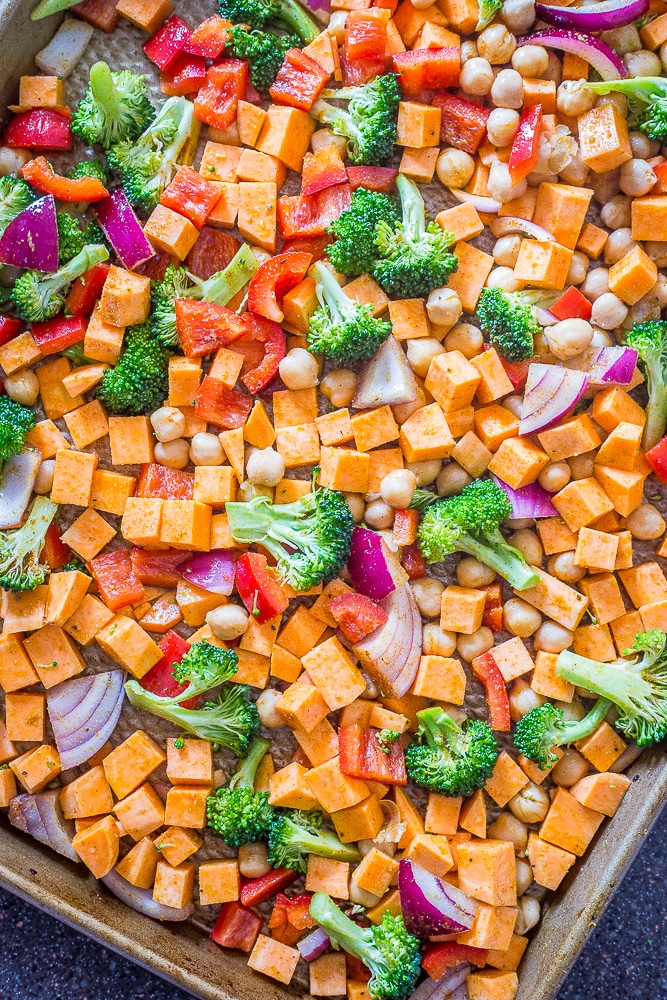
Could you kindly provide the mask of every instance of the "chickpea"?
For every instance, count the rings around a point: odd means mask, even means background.
[[[548,70],[548,52],[544,47],[537,45],[527,44],[516,49],[511,58],[512,67],[524,78],[539,78]]]
[[[263,449],[255,449],[249,457],[246,464],[246,474],[248,481],[256,485],[272,487],[277,486],[284,476],[285,470],[285,459],[270,446]]]
[[[656,53],[643,49],[634,52],[628,53],[622,56],[630,77],[648,77],[659,76],[661,72],[661,64],[660,59]]]
[[[472,482],[472,477],[457,463],[452,460],[449,464],[444,467],[438,476],[436,482],[436,489],[439,496],[444,497],[457,495],[468,485]]]
[[[422,377],[426,376],[431,362],[434,357],[442,353],[445,353],[445,349],[441,343],[433,338],[420,338],[408,340],[407,353],[407,358],[410,365],[415,373]]]
[[[40,386],[36,375],[31,369],[23,369],[5,377],[4,384],[5,391],[7,395],[11,400],[24,406],[33,406],[36,402],[39,396]]]
[[[345,26],[348,14],[348,11],[333,11],[327,29],[328,33],[333,35],[341,45],[345,42]]]
[[[297,390],[311,388],[317,385],[319,380],[319,371],[317,359],[308,351],[303,348],[293,348],[279,363],[279,375],[288,390]]]
[[[518,912],[513,933],[524,935],[539,923],[541,912],[541,907],[539,901],[533,896],[524,895],[518,901]]]
[[[513,533],[509,538],[509,544],[518,549],[523,555],[530,566],[541,566],[544,555],[542,544],[536,532],[529,528],[524,528]]]
[[[465,662],[469,662],[486,652],[493,647],[495,641],[493,633],[489,628],[483,626],[479,629],[470,635],[463,634],[459,634],[457,641],[457,652]]]
[[[572,474],[572,479],[577,480],[592,477],[594,472],[596,452],[591,451],[566,459]]]
[[[422,647],[424,655],[436,655],[446,657],[451,657],[456,649],[457,634],[443,629],[438,625],[434,623],[427,623],[423,629],[423,643]]]
[[[613,104],[624,118],[627,118],[628,112],[627,97],[623,94],[615,92],[599,97],[596,102],[596,107],[600,107],[609,104]]]
[[[629,24],[625,26],[601,32],[601,39],[614,48],[618,55],[622,56],[628,53],[637,51],[641,49],[642,45],[639,33],[634,24]]]
[[[523,102],[523,79],[514,69],[504,69],[498,73],[491,90],[491,99],[496,108],[521,109]]]
[[[592,302],[608,291],[609,286],[608,269],[601,267],[597,267],[588,272],[580,290]]]
[[[346,369],[336,369],[329,372],[322,380],[319,387],[320,391],[331,403],[337,409],[349,406],[356,392],[357,376],[354,372]]]
[[[410,584],[419,610],[423,617],[428,618],[439,617],[441,610],[441,600],[442,594],[445,588],[442,582],[436,578],[427,576],[416,580],[412,580]]]
[[[495,261],[497,265],[513,269],[517,261],[522,238],[518,236],[509,235],[498,239],[495,244],[492,253]]]
[[[504,6],[500,14],[508,29],[516,35],[527,33],[532,26],[535,20],[535,5],[534,0],[505,0]]]
[[[516,417],[520,419],[523,407],[523,397],[512,395],[506,398],[501,405],[511,412]]]
[[[512,180],[507,163],[500,161],[495,161],[491,166],[488,181],[488,188],[490,196],[503,204],[508,201],[518,198],[523,197],[527,190],[527,181],[524,179],[515,184]]]
[[[438,157],[436,164],[436,173],[441,183],[447,187],[458,189],[466,187],[473,175],[475,163],[473,157],[464,151],[452,148],[444,148]]]
[[[577,722],[582,720],[586,714],[586,709],[582,702],[575,699],[570,702],[562,702],[554,700],[554,707],[559,708],[563,714],[563,720],[567,722]],[[590,697],[589,693],[584,691],[585,697]]]
[[[528,830],[526,824],[509,812],[503,811],[499,815],[495,821],[488,826],[488,835],[490,838],[508,841],[512,842],[516,852],[520,853],[525,851],[528,839]]]
[[[516,871],[517,893],[520,897],[524,894],[534,879],[533,872],[530,863],[523,858],[517,856],[516,861]]]
[[[510,293],[522,290],[524,286],[524,282],[516,278],[512,268],[500,266],[493,269],[487,278],[486,287],[493,288],[498,288],[505,292]]]
[[[394,508],[402,509],[407,508],[412,500],[416,487],[416,475],[408,469],[395,469],[384,477],[380,484],[380,493],[384,502]]]
[[[598,348],[603,347],[614,346],[614,341],[610,334],[602,330],[594,328],[594,334],[590,346]]]
[[[577,148],[568,164],[559,171],[559,177],[566,183],[576,186],[583,186],[587,179],[589,174],[589,167],[583,159],[580,148]]]
[[[215,434],[204,432],[199,432],[192,438],[190,446],[190,458],[196,466],[218,466],[222,464],[224,456],[223,449],[219,437]]]
[[[623,322],[627,316],[628,312],[628,308],[625,303],[612,292],[606,292],[593,303],[593,308],[591,318],[591,323],[606,330],[612,330],[618,328]],[[573,321],[562,321],[565,322],[575,322]]]
[[[589,763],[583,755],[573,748],[569,748],[564,751],[563,755],[550,772],[552,780],[557,786],[566,787],[570,787],[576,784],[581,778],[585,776],[589,769]]]
[[[364,519],[369,526],[376,529],[385,529],[389,528],[393,525],[394,517],[394,508],[389,505],[382,500],[374,500],[367,505],[365,511]]]
[[[633,537],[640,540],[652,540],[662,536],[667,526],[664,519],[656,507],[652,504],[645,503],[641,505],[622,521],[622,526],[630,531]]]
[[[170,406],[165,406],[154,411],[150,418],[151,423],[158,441],[163,442],[170,442],[182,437],[185,433],[186,429],[186,421],[184,413],[178,408]]]
[[[483,587],[493,583],[496,578],[495,571],[472,556],[464,556],[458,563],[456,567],[456,575],[459,586],[474,589]]]
[[[447,334],[444,343],[447,351],[459,350],[466,358],[470,359],[480,353],[483,345],[483,336],[481,330],[469,323],[465,322],[456,324]]]
[[[238,848],[238,853],[239,871],[244,877],[252,879],[260,877],[267,874],[272,870],[272,866],[268,861],[268,846],[263,842],[256,842],[248,844],[242,845]]]
[[[542,705],[546,702],[546,698],[539,695],[535,692],[525,680],[519,678],[515,680],[509,693],[510,714],[513,721],[516,722],[527,714],[533,709]]]
[[[480,55],[493,65],[501,65],[510,61],[516,49],[516,39],[503,23],[495,22],[484,28],[477,38],[477,46]]]
[[[662,66],[663,66],[663,71],[667,69],[667,43],[663,43],[663,44],[660,48],[659,52]]]
[[[604,225],[613,230],[630,227],[631,223],[631,209],[632,199],[625,195],[619,194],[614,196],[601,208],[600,217]]]
[[[208,612],[206,616],[206,623],[217,638],[223,641],[236,639],[243,635],[247,629],[249,622],[249,615],[245,608],[237,604],[230,603],[218,607]]]
[[[631,197],[641,197],[651,191],[657,180],[656,174],[650,165],[643,159],[634,158],[621,165],[619,182],[622,192]]]
[[[159,442],[155,445],[154,452],[154,456],[156,463],[168,468],[177,469],[184,469],[187,465],[189,461],[189,445],[186,439],[181,438],[176,440],[168,442]]]
[[[470,59],[462,66],[459,81],[460,88],[467,94],[482,97],[489,94],[494,81],[493,69],[487,59],[478,56]]]
[[[426,304],[426,309],[430,322],[437,325],[442,330],[443,334],[452,328],[458,321],[462,313],[462,306],[459,296],[453,289],[445,288],[434,289],[429,295]]]
[[[531,528],[535,526],[535,518],[507,518],[506,524],[515,531],[519,531],[527,528]]]
[[[276,708],[276,704],[282,696],[281,692],[273,688],[269,688],[262,691],[257,699],[256,704],[261,723],[267,728],[280,728],[285,725],[285,719]]]
[[[513,797],[508,804],[511,811],[522,822],[529,824],[541,822],[545,817],[548,811],[550,802],[549,794],[539,785],[531,781]]]
[[[354,522],[358,524],[363,520],[365,511],[365,502],[360,493],[344,493],[344,495],[353,517]]]
[[[617,262],[631,249],[636,245],[632,238],[631,229],[627,227],[621,227],[610,234],[605,245],[604,254],[604,260],[606,264],[612,265]]]
[[[442,463],[439,458],[434,460],[428,460],[417,462],[407,464],[407,468],[415,474],[417,481],[417,487],[420,488],[428,486],[435,482],[442,468]]]
[[[595,95],[583,86],[583,80],[565,80],[558,86],[556,99],[557,109],[561,115],[569,117],[577,117],[591,110],[595,103]]]
[[[26,165],[32,158],[32,152],[23,148],[2,146],[0,149],[0,176],[5,176],[11,174],[18,174],[22,167]]]
[[[512,635],[527,638],[534,634],[542,623],[542,617],[539,611],[520,598],[513,598],[506,602],[503,608],[503,625]]]
[[[550,462],[540,473],[538,477],[538,482],[547,492],[554,493],[558,492],[565,487],[571,478],[571,470],[566,461]]]
[[[574,551],[569,551],[550,556],[547,562],[547,570],[549,574],[566,583],[571,584],[579,582],[586,574],[586,569],[575,565],[574,560]]]
[[[51,492],[53,485],[55,466],[55,459],[48,459],[42,461],[38,467],[33,489],[37,495],[45,495]]]
[[[590,264],[590,259],[583,253],[578,251],[573,254],[566,278],[566,285],[573,285],[578,286],[584,281]]]
[[[477,43],[473,40],[466,40],[461,43],[461,65],[463,65],[470,60],[478,56]]]
[[[274,489],[271,487],[264,486],[245,480],[239,486],[237,494],[237,498],[238,502],[246,503],[258,496],[265,496],[273,502],[274,496]]]
[[[349,882],[349,898],[351,903],[366,907],[371,907],[375,905],[380,901],[381,897],[359,887],[352,877]]]
[[[544,621],[533,637],[533,641],[534,649],[550,653],[559,653],[571,646],[574,638],[573,632],[554,622]]]
[[[546,328],[546,335],[552,354],[561,360],[566,360],[582,353],[590,344],[593,334],[592,324],[583,319],[572,318],[563,320],[550,327]]]
[[[322,128],[313,133],[310,143],[312,151],[316,152],[320,149],[332,146],[336,147],[343,158],[347,155],[347,141],[344,136],[335,135],[332,130],[328,128]],[[329,31],[330,34],[334,33]]]
[[[520,117],[517,111],[510,108],[498,107],[492,110],[487,121],[487,132],[489,140],[492,144],[500,148],[511,145],[518,128]]]

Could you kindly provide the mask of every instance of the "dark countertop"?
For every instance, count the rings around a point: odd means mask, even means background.
[[[188,995],[119,957],[7,893],[0,892],[0,1000],[90,1000],[188,1000]],[[667,818],[667,813],[654,829],[561,991],[558,1000],[667,1000]]]

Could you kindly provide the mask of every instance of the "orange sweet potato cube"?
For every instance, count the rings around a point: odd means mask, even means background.
[[[274,773],[270,780],[269,800],[270,804],[287,808],[309,810],[317,807],[317,799],[311,790],[305,779],[307,769],[297,762],[293,762]]]
[[[153,889],[153,897],[155,901],[164,905],[181,908],[191,902],[194,888],[195,866],[193,862],[186,861],[176,867],[172,867],[168,862],[160,860],[157,865],[155,881]]]
[[[324,487],[344,492],[368,493],[370,467],[371,459],[369,454],[341,448],[322,447],[320,453],[320,471],[319,484]]]
[[[631,783],[631,779],[625,775],[608,772],[585,776],[569,789],[571,793],[582,805],[610,817],[614,815]]]
[[[599,573],[584,578],[579,585],[583,593],[588,597],[590,606],[598,624],[606,624],[625,613],[625,608],[616,577],[611,573]]]
[[[442,596],[440,625],[442,629],[467,634],[472,634],[480,628],[486,600],[486,591],[449,585],[443,592]]]
[[[206,740],[186,738],[178,740],[172,738],[167,740],[167,777],[172,784],[204,786],[211,787],[213,783],[213,761],[211,744]]]
[[[506,906],[493,906],[482,902],[478,908],[472,928],[468,931],[458,936],[457,942],[474,947],[504,951],[510,946],[518,911],[516,907]]]
[[[361,802],[367,797],[369,790],[365,781],[342,774],[339,757],[336,757],[306,772],[306,782],[315,798],[327,812],[332,813],[354,806]]]
[[[509,754],[505,751],[501,751],[496,762],[492,776],[486,782],[484,789],[501,809],[529,782],[527,776]]]
[[[362,411],[354,416],[351,420],[356,449],[362,453],[397,440],[399,431],[390,407],[386,405],[370,410]]]
[[[202,863],[199,867],[199,899],[200,905],[208,905],[225,903],[239,899],[240,879],[238,861],[234,860],[213,860]]]
[[[439,403],[435,402],[418,409],[401,425],[399,438],[401,449],[407,462],[418,462],[446,458],[451,455],[455,446],[455,442],[442,409]]]
[[[487,469],[513,489],[520,489],[536,481],[541,471],[550,462],[547,454],[540,448],[525,438],[513,437],[503,441],[493,456]]]
[[[516,416],[503,406],[496,404],[491,404],[474,410],[474,430],[484,445],[492,452],[497,451],[503,441],[518,435],[519,422]]]
[[[152,245],[181,261],[185,259],[199,237],[199,232],[195,225],[188,219],[162,204],[157,204],[148,220],[144,225],[144,232]]]
[[[0,635],[0,686],[5,693],[13,692],[40,682],[39,678],[23,646],[20,636],[11,633]]]
[[[250,968],[285,984],[289,984],[301,956],[298,950],[260,933],[256,941],[247,963]]]
[[[419,668],[411,689],[415,695],[456,705],[462,705],[465,697],[466,681],[465,673],[461,664],[458,659],[434,655],[425,655],[420,658]]]
[[[356,842],[360,839],[374,838],[382,827],[384,815],[380,806],[377,796],[371,794],[366,798],[356,805],[335,812],[332,816],[333,825],[340,840],[344,843]]]
[[[7,737],[13,741],[40,742],[45,738],[46,704],[45,694],[35,692],[24,692],[16,691],[6,694],[5,701],[5,723]]]
[[[103,288],[99,306],[101,322],[120,328],[142,324],[146,321],[150,310],[150,279],[144,275],[135,274],[115,265],[111,265]]]
[[[592,451],[600,445],[601,441],[593,423],[588,414],[581,414],[560,421],[557,425],[537,434],[538,440],[551,461],[555,462]]]
[[[609,770],[627,748],[627,745],[617,732],[604,720],[590,736],[578,741],[575,745],[577,750],[590,762],[597,771],[604,772]]]
[[[471,404],[482,376],[460,351],[451,351],[436,355],[431,362],[425,381],[425,386],[445,413]]]
[[[113,810],[126,833],[138,841],[152,833],[165,823],[165,806],[152,785],[146,782],[125,798],[116,803]]]
[[[618,168],[632,157],[627,122],[614,103],[608,103],[596,107],[578,118],[579,140],[582,158],[587,165],[598,174]],[[647,237],[636,237],[640,239]]]
[[[453,866],[452,854],[446,837],[438,835],[423,833],[418,833],[412,839],[403,856],[440,878],[445,875]]]
[[[106,757],[103,761],[105,776],[115,794],[119,799],[123,799],[138,787],[166,760],[166,756],[157,744],[143,730],[137,730]]]
[[[469,973],[466,977],[466,987],[469,1000],[514,1000],[518,989],[519,981],[516,971],[506,970],[494,970],[484,969]],[[551,83],[555,89],[555,84],[551,81],[536,81],[542,83]]]
[[[14,760],[10,761],[10,767],[17,779],[28,793],[32,794],[40,791],[55,778],[57,777],[61,769],[59,753],[54,747],[44,744]]]
[[[574,686],[557,675],[556,668],[557,654],[549,653],[541,650],[536,653],[535,664],[531,677],[530,686],[536,693],[544,697],[568,703],[572,701],[574,694]]]
[[[520,246],[519,253],[514,269],[514,273],[518,280],[524,281],[534,287],[560,291],[564,287],[573,254],[573,250],[566,248],[555,242],[548,242],[542,243],[535,240],[523,239]]]
[[[558,787],[548,813],[539,830],[539,837],[578,856],[583,856],[603,819],[603,814],[582,805],[566,788]]]
[[[534,833],[530,833],[528,842],[527,855],[533,870],[534,879],[537,884],[552,890],[556,889],[576,860],[576,855],[570,851],[554,845],[539,837]]]
[[[335,898],[347,900],[349,896],[348,886],[350,863],[324,858],[312,854],[308,857],[305,887],[307,892],[326,892]]]
[[[469,841],[457,846],[458,874],[458,884],[461,889],[474,898],[494,906],[514,906],[516,902],[516,868],[513,844],[508,841],[497,840]]]
[[[623,421],[637,424],[643,428],[646,421],[645,411],[629,396],[627,392],[619,387],[611,387],[602,390],[595,395],[591,412],[593,420],[608,432],[613,431],[616,426]]]
[[[574,532],[578,532],[583,527],[588,526],[608,512],[614,509],[614,505],[599,483],[596,478],[589,477],[584,479],[574,480],[569,483],[556,494],[552,496],[552,503],[568,526]]]

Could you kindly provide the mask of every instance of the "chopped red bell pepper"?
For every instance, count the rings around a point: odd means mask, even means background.
[[[501,357],[500,361],[513,386],[514,390],[520,390],[525,386],[527,379],[530,360],[511,362]]]
[[[260,916],[237,901],[232,901],[223,905],[210,935],[211,939],[220,946],[227,948],[237,949],[247,953],[251,952],[260,933],[264,922]]]
[[[358,957],[344,951],[347,979],[357,982],[368,982],[371,977],[370,971]]]
[[[101,294],[111,266],[107,261],[96,264],[75,281],[70,290],[65,301],[66,308],[74,316],[82,316],[91,315]]]
[[[186,357],[191,358],[201,357],[229,344],[243,336],[247,330],[242,318],[224,306],[209,302],[190,299],[175,299],[176,326],[181,346]]]
[[[177,586],[182,577],[177,571],[177,567],[183,563],[192,553],[174,549],[160,550],[149,550],[133,546],[129,551],[133,569],[137,578],[146,586],[173,588]]]
[[[328,609],[343,634],[350,642],[355,643],[360,641],[388,620],[387,614],[381,606],[364,595],[349,591],[332,598],[328,605]]]
[[[426,89],[439,89],[458,86],[460,70],[460,48],[455,46],[438,48],[423,48],[397,53],[392,56],[394,70],[398,75],[398,81],[404,94],[415,95]]]
[[[403,548],[402,557],[402,565],[410,580],[421,579],[426,575],[426,562],[421,552],[418,542],[415,542]]]
[[[422,958],[422,966],[432,980],[436,981],[442,978],[448,970],[463,963],[469,963],[481,968],[487,963],[487,950],[457,943],[452,941],[427,947]]]
[[[303,158],[301,195],[313,195],[327,188],[348,182],[347,172],[337,146],[330,144],[321,147],[314,153],[307,152]]]
[[[244,425],[253,405],[251,397],[243,395],[229,388],[221,381],[206,374],[195,397],[195,416],[224,430],[235,429]]]
[[[182,51],[177,57],[168,71],[162,71],[160,78],[160,89],[166,96],[182,96],[198,92],[206,81],[206,60],[201,57],[189,55]]]
[[[578,288],[572,285],[565,291],[555,303],[551,306],[549,311],[560,320],[575,318],[590,320],[592,313],[592,304],[581,292]]]
[[[246,330],[246,335],[264,347],[264,353],[261,363],[255,367],[241,375],[241,380],[249,391],[254,394],[259,392],[278,374],[279,364],[286,354],[286,339],[284,331],[277,323],[248,311],[242,317]]]
[[[339,58],[343,87],[361,86],[374,80],[377,76],[385,73],[390,62],[384,55],[365,59],[349,60],[343,48],[339,53]]]
[[[244,99],[248,82],[248,62],[236,59],[225,59],[208,69],[205,84],[198,93],[194,101],[195,117],[213,127],[224,130],[230,126],[236,118],[239,99]]]
[[[475,155],[485,138],[488,118],[491,110],[453,94],[440,92],[433,96],[432,105],[440,108],[442,113],[440,131],[440,139],[449,145]]]
[[[192,36],[192,29],[182,18],[174,14],[141,46],[147,58],[161,70],[165,71],[169,70]]]
[[[486,698],[489,714],[489,723],[492,729],[501,732],[510,732],[511,724],[509,700],[505,682],[491,652],[489,651],[473,659],[471,663],[471,668],[474,675],[485,688]]]
[[[190,472],[168,468],[155,463],[143,464],[136,490],[136,496],[166,499],[192,500],[194,492],[194,475]]]
[[[405,546],[413,544],[416,540],[419,523],[419,513],[414,509],[409,508],[407,509],[396,509],[392,531],[392,538],[395,544],[399,546]]]
[[[4,345],[19,335],[25,326],[24,321],[3,315],[0,315],[0,346]]]
[[[310,110],[329,80],[329,73],[325,70],[313,59],[300,49],[294,48],[287,51],[282,65],[269,91],[270,96],[275,103],[296,108],[306,112]]]
[[[355,725],[338,728],[338,742],[341,773],[360,779],[402,786],[407,784],[404,750],[399,739],[389,743],[382,743],[379,738],[380,730]]]
[[[76,179],[65,177],[56,173],[50,163],[42,155],[31,160],[21,168],[20,172],[24,178],[31,186],[44,193],[51,194],[58,200],[69,202],[95,202],[108,196],[108,191],[98,178],[90,177],[83,177]]]
[[[324,189],[315,195],[283,196],[278,198],[277,207],[277,214],[281,235],[285,238],[318,236],[325,235],[328,227],[350,206],[351,198],[350,185],[346,183]]]
[[[344,47],[347,58],[352,62],[357,59],[375,58],[384,56],[387,44],[387,28],[388,18],[376,8],[364,10],[350,10],[345,23],[345,30]]]
[[[66,544],[62,542],[60,532],[57,526],[53,522],[48,527],[44,540],[44,545],[40,554],[40,560],[48,565],[52,571],[61,569],[71,560],[71,550]]]
[[[97,584],[101,598],[111,611],[117,611],[127,606],[141,602],[145,595],[143,584],[135,575],[130,558],[129,551],[125,549],[117,549],[110,552],[100,554],[92,559],[88,565],[93,577]]]
[[[542,105],[538,104],[524,109],[513,142],[508,166],[512,182],[517,184],[531,173],[537,164],[539,156],[539,142],[542,119]]]
[[[160,203],[187,218],[199,229],[203,227],[208,216],[219,199],[220,193],[211,182],[207,180],[189,166],[180,166],[173,179],[161,195]]]
[[[221,55],[229,39],[233,22],[216,15],[205,20],[195,29],[182,50],[187,54],[214,60]]]
[[[230,233],[205,225],[201,230],[200,235],[186,259],[185,266],[191,273],[204,280],[226,267],[231,261],[241,245],[239,240]]]
[[[268,562],[266,556],[258,553],[246,552],[236,561],[235,580],[236,588],[247,609],[254,617],[257,624],[261,624],[282,613],[289,605],[289,600],[275,577],[268,572]]]
[[[395,168],[360,165],[347,167],[347,173],[352,192],[361,186],[372,191],[383,193],[390,193],[394,187],[398,172]]]
[[[62,115],[45,108],[36,108],[31,110],[15,115],[5,130],[2,139],[2,144],[12,147],[25,147],[33,149],[60,151],[65,151],[71,149],[71,125],[69,120]]]
[[[651,163],[650,164],[658,180],[651,190],[650,194],[653,196],[667,194],[667,160],[663,160],[660,162],[655,164]]]
[[[241,903],[245,906],[253,906],[261,904],[274,896],[289,885],[299,877],[297,872],[282,868],[276,868],[267,874],[248,881],[241,885],[239,896]]]
[[[51,320],[39,323],[32,323],[33,338],[44,356],[58,353],[84,340],[87,324],[85,317],[80,315],[69,317],[59,316]]]
[[[246,103],[254,104],[258,106],[262,104],[262,96],[253,86],[250,82],[248,82],[244,99]]]
[[[489,628],[496,634],[503,632],[503,611],[502,588],[500,583],[496,582],[481,588],[485,590],[487,595],[483,613],[482,626]]]
[[[155,248],[154,253],[152,257],[133,268],[133,273],[140,274],[150,278],[155,281],[162,281],[170,264],[176,265],[181,264],[179,260],[160,248]],[[195,246],[199,243],[198,239]]]
[[[324,258],[326,249],[332,243],[332,237],[326,233],[322,235],[311,237],[297,237],[283,241],[281,253],[299,253],[303,252],[312,254],[313,263]]]
[[[299,284],[303,280],[312,261],[312,255],[304,252],[280,253],[265,261],[250,281],[248,289],[248,309],[254,313],[279,324],[284,317],[281,306],[284,295]]]
[[[297,942],[304,930],[317,926],[316,922],[310,915],[309,909],[312,896],[308,894],[300,894],[290,898],[281,893],[278,893],[267,927],[272,931],[272,937],[285,945],[292,946]]]
[[[174,664],[179,664],[190,648],[189,644],[173,630],[169,630],[164,636],[158,645],[163,654],[162,658],[143,676],[139,682],[144,689],[162,697],[175,697],[183,692],[189,684],[180,684],[173,676]],[[183,708],[194,708],[199,699],[199,695],[180,703]]]
[[[662,482],[667,482],[667,436],[665,436],[652,448],[645,453],[645,457],[651,466],[658,479]]]
[[[71,8],[71,12],[93,26],[107,33],[112,33],[117,26],[119,15],[116,9],[118,0],[84,0]]]

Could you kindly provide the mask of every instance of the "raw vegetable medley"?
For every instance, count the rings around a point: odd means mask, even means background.
[[[129,905],[160,920],[186,920],[196,911],[219,946],[247,953],[248,966],[286,985],[308,971],[311,995],[366,1000],[514,1000],[522,956],[545,903],[620,804],[631,780],[622,772],[642,749],[667,736],[667,549],[660,483],[667,482],[667,319],[667,159],[667,4],[660,0],[612,0],[567,7],[513,0],[334,0],[223,0],[200,25],[186,22],[167,0],[41,0],[35,19],[72,7],[37,61],[41,74],[23,77],[0,147],[0,368],[0,579],[4,625],[0,639],[0,801],[12,824],[87,868]],[[144,33],[138,73],[95,62],[80,100],[68,99],[67,84],[95,29],[111,33],[123,17]],[[158,69],[161,97],[140,71]]]

